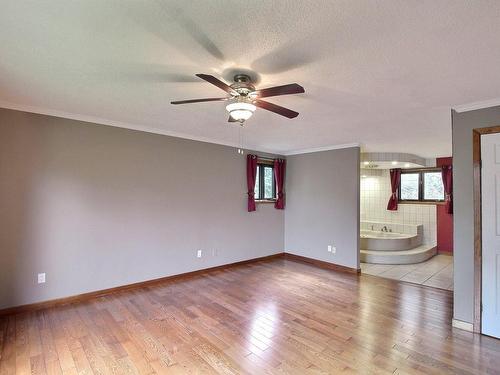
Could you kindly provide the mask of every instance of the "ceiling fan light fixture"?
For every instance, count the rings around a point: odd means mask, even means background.
[[[232,118],[237,121],[243,121],[248,120],[252,116],[254,111],[256,110],[256,106],[250,103],[244,102],[235,102],[226,106],[226,109],[229,113]]]
[[[229,116],[228,122],[239,122],[242,127],[244,122],[252,116],[257,107],[272,112],[290,119],[296,118],[300,113],[284,107],[262,100],[262,98],[303,93],[305,92],[304,88],[296,83],[272,87],[256,90],[252,83],[252,79],[246,74],[239,74],[235,75],[233,84],[229,85],[214,76],[206,74],[196,74],[196,76],[226,92],[230,96],[214,98],[193,99],[187,100],[173,101],[170,103],[174,105],[183,104],[224,101],[230,100],[232,103],[225,107],[230,115]]]

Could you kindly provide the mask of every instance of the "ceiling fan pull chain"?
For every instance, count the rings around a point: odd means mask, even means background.
[[[244,155],[243,144],[243,127],[241,123],[239,127],[238,125],[238,146],[239,144],[238,150],[238,154]]]

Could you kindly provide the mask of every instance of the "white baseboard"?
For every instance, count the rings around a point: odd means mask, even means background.
[[[455,319],[452,319],[452,326],[455,328],[461,329],[469,332],[473,332],[473,325],[474,324],[463,321]]]

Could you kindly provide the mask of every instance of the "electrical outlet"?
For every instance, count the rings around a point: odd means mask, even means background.
[[[332,246],[330,245],[328,245],[327,250],[328,252],[332,252]]]
[[[202,250],[198,250],[197,253],[197,257],[200,258],[202,257]]]
[[[331,249],[333,255],[334,254],[336,253],[336,247],[334,246],[332,246],[332,251]]]
[[[46,274],[44,273],[39,273],[38,276],[38,284],[42,284],[46,282]]]

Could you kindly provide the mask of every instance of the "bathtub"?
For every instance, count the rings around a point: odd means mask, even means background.
[[[408,224],[392,223],[372,221],[361,221],[360,226],[360,262],[378,264],[413,264],[425,261],[436,254],[436,244],[423,244],[423,225],[419,224]]]
[[[376,231],[368,230],[361,230],[360,234],[361,238],[371,238],[375,239],[380,238],[385,238],[389,239],[398,238],[407,238],[413,236],[409,234],[408,234],[389,232]]]
[[[364,250],[396,251],[413,249],[421,244],[421,235],[411,233],[411,234],[392,232],[386,232],[378,230],[360,230],[360,248]]]

